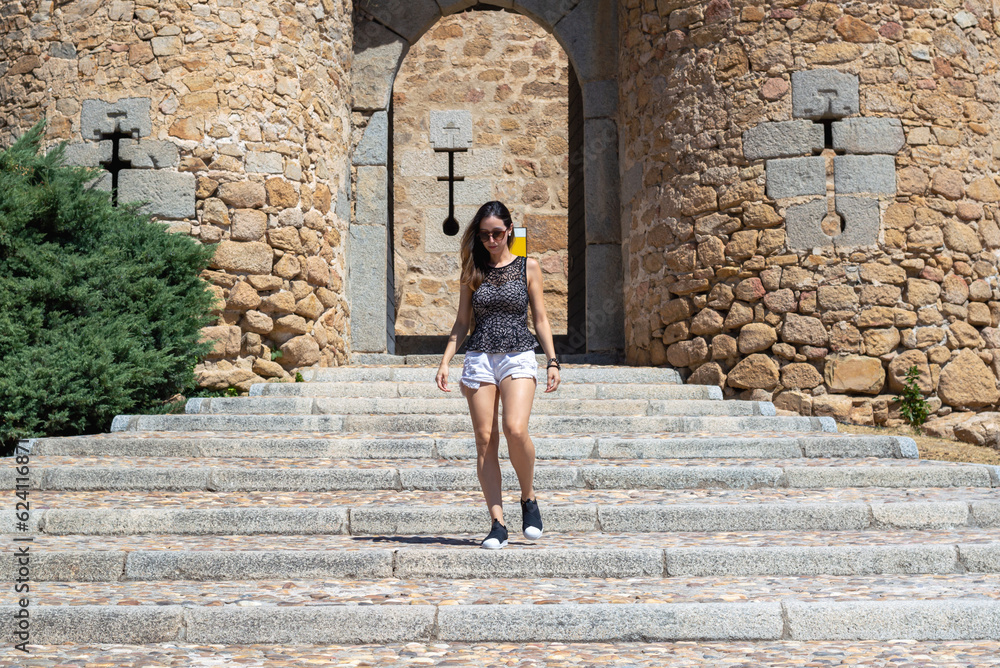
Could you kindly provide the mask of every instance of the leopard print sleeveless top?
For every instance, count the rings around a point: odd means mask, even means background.
[[[476,324],[466,347],[469,351],[493,354],[532,351],[538,344],[527,325],[527,311],[529,303],[526,275],[526,257],[518,256],[509,264],[496,268],[488,268],[483,282],[472,296],[472,306]]]

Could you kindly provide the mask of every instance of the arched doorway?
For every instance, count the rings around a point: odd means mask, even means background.
[[[623,349],[622,252],[620,226],[616,114],[617,106],[616,60],[617,8],[612,0],[495,2],[536,21],[563,46],[571,64],[569,131],[569,253],[573,258],[568,275],[567,333],[556,345],[564,352],[619,354]],[[353,66],[353,106],[358,138],[351,159],[354,172],[354,209],[348,241],[349,289],[353,352],[397,353],[393,253],[392,113],[391,102],[393,83],[408,49],[442,16],[470,9],[496,9],[488,4],[465,2],[440,3],[444,11],[432,0],[397,2],[382,0],[359,0],[355,7],[355,58]]]

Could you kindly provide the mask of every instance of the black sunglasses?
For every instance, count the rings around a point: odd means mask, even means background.
[[[507,234],[508,230],[504,229],[503,231],[489,231],[481,230],[479,233],[479,237],[481,241],[486,242],[492,240],[496,241],[501,239]]]

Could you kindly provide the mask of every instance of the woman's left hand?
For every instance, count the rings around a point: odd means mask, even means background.
[[[560,373],[558,367],[550,367],[547,371],[547,386],[545,390],[546,393],[551,392],[556,390],[560,383]]]

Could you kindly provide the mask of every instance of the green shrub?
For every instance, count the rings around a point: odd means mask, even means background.
[[[893,399],[900,404],[900,415],[918,432],[922,424],[929,418],[929,406],[919,389],[918,382],[921,370],[914,364],[908,369],[905,377],[903,391]]]
[[[112,207],[109,194],[87,187],[96,174],[90,169],[62,167],[62,147],[44,156],[39,150],[43,127],[41,123],[0,154],[0,445],[8,452],[18,438],[92,433],[107,430],[114,415],[159,407],[172,395],[193,388],[193,367],[210,346],[199,342],[199,329],[210,322],[212,298],[199,274],[208,264],[213,251],[184,236],[171,234],[130,207]]]

